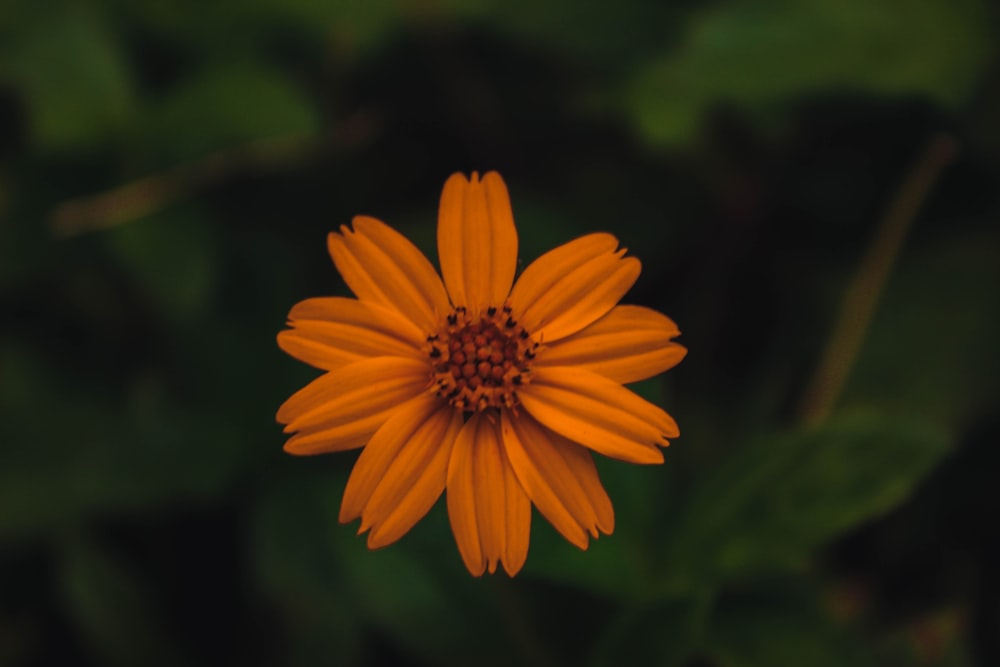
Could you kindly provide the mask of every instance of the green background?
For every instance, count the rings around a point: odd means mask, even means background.
[[[260,0],[150,1],[4,0],[0,5],[0,665],[672,665],[687,667],[1000,665],[1000,452],[1000,67],[996,9],[984,0],[729,0],[677,2]],[[378,216],[410,237],[432,257],[437,198],[449,173],[500,170],[511,191],[523,262],[588,230],[610,230],[643,262],[643,274],[625,301],[652,306],[677,320],[690,355],[678,368],[635,389],[675,415],[683,431],[657,467],[598,461],[617,514],[617,529],[579,553],[535,513],[528,563],[516,578],[468,576],[451,536],[442,502],[398,544],[374,553],[335,517],[354,452],[302,459],[284,455],[275,409],[316,373],[278,351],[274,338],[295,301],[346,292],[325,251],[325,235],[358,213]],[[842,326],[862,335],[860,348],[840,364],[848,378],[817,419],[801,407],[829,341]],[[916,207],[896,259],[873,240],[895,198]],[[880,296],[869,327],[844,300],[867,258],[889,273],[859,291]],[[902,188],[936,137],[946,137],[955,153],[922,188]]]

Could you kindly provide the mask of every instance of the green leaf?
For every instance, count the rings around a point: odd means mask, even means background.
[[[5,425],[5,447],[0,448],[0,537],[7,538],[55,534],[108,510],[134,512],[181,499],[205,498],[219,493],[253,451],[247,444],[248,435],[212,406],[206,412],[196,412],[171,404],[165,388],[154,378],[145,378],[117,391],[109,390],[102,379],[72,376],[30,348],[7,343],[0,350],[5,362],[0,368],[0,417]]]
[[[918,414],[958,428],[996,404],[1000,391],[1000,304],[995,287],[1000,284],[1000,235],[973,233],[906,251],[888,284],[841,402],[846,410],[875,406],[890,412]]]
[[[163,211],[141,220],[118,226],[103,233],[102,239],[112,254],[135,279],[135,283],[143,288],[166,316],[175,321],[191,321],[210,305],[218,277],[217,269],[221,247],[212,220],[199,209],[186,206]]]
[[[269,595],[278,602],[294,626],[291,630],[300,655],[319,645],[341,646],[333,654],[349,665],[364,647],[358,642],[361,627],[374,628],[401,648],[431,664],[462,665],[473,659],[477,664],[509,664],[513,662],[489,577],[472,579],[462,565],[449,532],[441,503],[399,542],[376,552],[367,549],[365,537],[356,535],[357,523],[341,526],[337,517],[346,476],[305,471],[304,466],[321,466],[319,459],[296,459],[289,465],[297,470],[267,491],[254,522],[258,576]]]
[[[840,417],[819,428],[758,439],[732,455],[728,462],[696,487],[695,493],[684,505],[666,559],[671,571],[666,583],[666,590],[705,590],[719,585],[724,579],[801,566],[815,548],[862,521],[883,514],[905,499],[927,472],[947,451],[951,439],[945,430],[914,417],[891,419],[873,413]]]
[[[79,5],[47,12],[20,26],[5,57],[15,84],[22,90],[30,114],[32,138],[42,150],[73,150],[95,146],[127,119],[134,110],[135,102],[123,54],[98,14]],[[0,59],[0,72],[4,63]]]
[[[258,140],[315,133],[320,125],[319,113],[313,101],[308,98],[281,72],[261,63],[249,62],[233,62],[214,65],[181,82],[147,111],[141,124],[135,130],[137,138],[154,148],[170,162],[190,160],[210,152]]]
[[[962,104],[973,90],[992,49],[984,4],[978,0],[930,0],[923,2],[896,0],[874,3],[861,0],[738,0],[720,5],[710,5],[689,24],[680,45],[639,71],[628,85],[624,109],[645,136],[653,142],[674,143],[690,138],[704,112],[712,105],[726,101],[753,112],[769,112],[804,95],[844,91],[889,95],[926,95],[948,104]]]

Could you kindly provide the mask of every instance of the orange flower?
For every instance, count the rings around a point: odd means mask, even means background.
[[[672,320],[648,308],[617,304],[641,273],[639,260],[625,256],[615,237],[604,233],[589,234],[549,251],[526,268],[515,283],[518,243],[507,188],[497,172],[469,179],[456,173],[447,180],[441,198],[437,236],[443,282],[425,256],[403,236],[375,218],[360,216],[327,238],[334,264],[357,299],[337,297],[307,299],[290,310],[289,329],[278,334],[278,344],[286,353],[327,372],[285,401],[276,417],[292,435],[284,449],[292,454],[309,455],[364,447],[345,488],[339,519],[345,523],[358,518],[372,550],[395,542],[426,514],[447,488],[447,510],[460,554],[471,574],[494,573],[499,561],[510,576],[519,571],[527,556],[532,503],[572,544],[586,550],[590,538],[614,531],[613,509],[588,450],[633,463],[662,463],[662,448],[679,430],[670,415],[622,386],[660,373],[679,363],[687,350],[670,340],[680,334]]]

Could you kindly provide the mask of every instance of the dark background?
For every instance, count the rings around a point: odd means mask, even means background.
[[[107,2],[4,0],[0,5],[0,665],[655,665],[692,667],[989,666],[1000,664],[1000,449],[1000,205],[1000,80],[995,9],[984,0],[727,0],[686,2],[254,0]],[[618,516],[616,532],[579,553],[535,513],[529,561],[520,575],[471,579],[461,563],[441,503],[398,544],[374,553],[335,517],[354,453],[299,459],[284,455],[275,409],[316,373],[278,351],[274,338],[295,301],[346,291],[325,251],[325,234],[360,213],[378,216],[413,239],[432,257],[437,198],[450,172],[500,170],[511,192],[524,261],[589,230],[610,230],[644,263],[643,275],[625,300],[661,309],[679,322],[690,356],[676,369],[636,388],[675,415],[683,430],[660,467],[598,461]]]

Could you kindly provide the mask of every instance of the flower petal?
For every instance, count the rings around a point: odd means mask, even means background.
[[[411,437],[396,454],[374,491],[363,511],[360,533],[369,528],[368,545],[371,549],[381,548],[398,540],[418,521],[425,516],[445,489],[448,467],[454,442],[462,425],[462,414],[444,402]]]
[[[397,357],[378,357],[349,364],[318,378],[294,394],[278,409],[277,420],[286,425],[285,432],[302,432],[285,443],[286,451],[295,454],[311,454],[354,448],[362,445],[400,404],[424,392],[429,384],[429,366],[422,361]]]
[[[494,417],[476,413],[466,422],[456,441],[448,471],[447,506],[452,527],[460,553],[470,573],[478,577],[487,569],[494,574],[499,561],[510,576],[516,575],[526,560],[530,534],[530,500],[516,477],[501,441],[499,425]]]
[[[526,562],[530,538],[531,505],[530,500],[514,471],[505,450],[500,443],[500,436],[497,432],[497,442],[503,461],[505,525],[505,539],[503,551],[503,563],[505,571],[511,577],[517,574]]]
[[[516,269],[518,241],[507,189],[501,177],[495,172],[488,172],[480,181],[477,173],[473,172],[470,181],[461,173],[453,174],[447,181],[442,192],[437,233],[439,258],[443,279],[454,306],[464,306],[473,314],[490,306],[501,307],[507,298]]]
[[[676,437],[679,433],[675,422],[667,413],[617,383],[587,370],[570,367],[537,367],[532,374],[531,382],[520,389],[519,394],[523,407],[543,425],[563,436],[607,456],[635,463],[662,463],[663,455],[656,445],[667,446],[669,437]]]
[[[615,251],[617,240],[608,234],[591,234],[566,244],[547,253],[535,261],[525,270],[512,290],[510,300],[517,320],[539,341],[550,343],[575,333],[603,316],[614,307],[635,282],[641,270],[640,262],[633,257],[624,258],[624,249]]]
[[[525,268],[511,292],[510,301],[519,312],[523,312],[528,306],[538,300],[560,278],[578,266],[598,256],[616,250],[618,243],[617,239],[609,233],[592,233],[573,240],[546,252]]]
[[[368,301],[400,312],[422,331],[431,331],[450,309],[444,287],[429,261],[409,240],[380,221],[370,217],[358,216],[353,219],[354,230],[342,225],[340,233],[332,232],[328,237],[328,248],[334,262],[349,288],[363,301]]]
[[[449,424],[449,412],[453,412],[452,408],[433,395],[424,393],[398,407],[396,411],[376,432],[362,451],[347,482],[339,515],[340,523],[346,523],[360,517],[391,466],[410,441],[414,440],[423,445],[437,437],[437,442],[441,442]],[[415,453],[419,453],[423,448],[419,446]]]
[[[465,423],[455,442],[448,470],[446,499],[449,518],[458,549],[464,563],[471,574],[477,577],[482,575],[487,567],[480,539],[476,508],[476,487],[474,474],[476,445],[476,431],[480,422],[478,413]]]
[[[686,348],[670,340],[680,334],[676,324],[665,316],[651,309],[632,305],[618,305],[603,317],[580,331],[545,348],[543,354],[539,354],[536,365],[573,366],[589,370],[620,383],[635,382],[661,373],[679,363],[686,354]]]
[[[292,436],[284,445],[284,450],[290,454],[303,456],[322,454],[359,448],[365,445],[382,424],[389,418],[398,404],[393,404],[390,408],[368,414],[346,422],[332,422],[304,428]]]
[[[289,314],[289,325],[292,329],[278,333],[278,346],[291,356],[321,369],[330,371],[356,361],[377,356],[393,356],[423,358],[421,331],[396,312],[371,303],[343,297],[329,297],[308,299],[296,305]]]
[[[584,550],[588,547],[588,532],[595,538],[599,531],[609,535],[614,529],[614,515],[612,505],[601,483],[590,452],[542,426],[525,412],[514,417],[508,412],[504,412],[502,422],[503,441],[514,471],[531,500],[539,510],[567,540]]]

